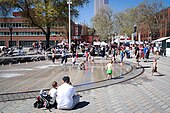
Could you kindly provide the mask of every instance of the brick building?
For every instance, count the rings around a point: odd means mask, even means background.
[[[13,16],[15,17],[7,18],[0,18],[0,46],[5,46],[9,47],[11,43],[13,47],[14,46],[24,46],[28,47],[32,45],[33,42],[40,41],[44,43],[45,44],[46,37],[45,36],[41,29],[40,29],[36,27],[30,26],[26,23],[25,19],[21,17],[18,13],[13,13]],[[52,25],[51,29],[50,44],[51,45],[56,44],[54,43],[61,42],[63,40],[67,40],[67,31],[66,27],[56,27],[56,25]],[[12,40],[12,44],[11,42]]]

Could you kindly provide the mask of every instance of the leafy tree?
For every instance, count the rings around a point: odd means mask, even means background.
[[[113,31],[113,13],[111,9],[107,7],[103,7],[93,18],[92,20],[93,26],[96,31],[96,32],[100,37],[101,40],[106,40],[110,39],[108,37]]]
[[[46,36],[46,48],[49,48],[50,35],[50,31],[53,24],[57,24],[59,26],[68,26],[68,7],[67,0],[0,0],[0,7],[7,13],[3,13],[7,15],[9,14],[13,11],[15,10],[19,11],[29,24],[29,25],[37,27],[42,30],[42,31]],[[76,8],[76,7],[81,6],[85,5],[84,4],[89,2],[89,0],[72,0],[71,11],[71,15],[77,17],[79,13],[79,12]]]

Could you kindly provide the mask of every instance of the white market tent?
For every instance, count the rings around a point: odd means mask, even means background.
[[[152,41],[152,43],[159,42],[163,41],[164,40],[170,39],[170,37],[163,37]]]
[[[105,42],[103,41],[101,42],[93,42],[93,45],[98,46],[104,46],[109,45]]]

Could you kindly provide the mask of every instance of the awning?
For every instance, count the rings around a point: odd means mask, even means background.
[[[163,41],[164,40],[170,39],[170,37],[164,37],[157,39],[153,41],[152,42],[152,43],[159,42]]]

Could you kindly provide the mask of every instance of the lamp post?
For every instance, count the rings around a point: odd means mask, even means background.
[[[9,27],[10,35],[10,40],[9,47],[12,47],[12,32],[13,28],[11,24]]]
[[[70,17],[70,4],[71,4],[73,3],[69,0],[67,3],[69,8],[69,51],[71,51],[71,32],[70,19],[71,15]]]
[[[135,43],[137,35],[137,25],[135,23],[134,28],[134,43]]]

